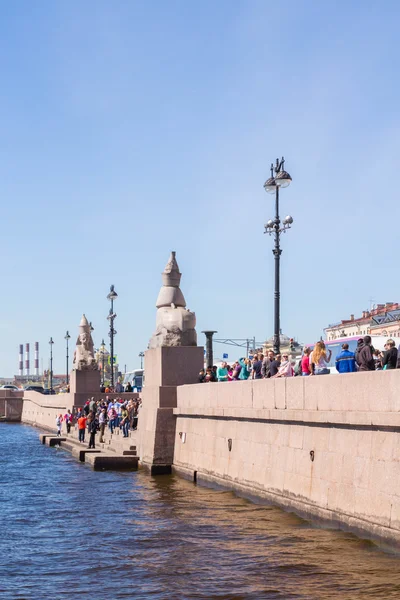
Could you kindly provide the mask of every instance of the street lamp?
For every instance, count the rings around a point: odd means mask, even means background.
[[[114,337],[117,333],[114,329],[114,320],[117,316],[114,312],[113,305],[114,301],[118,296],[114,289],[114,285],[111,285],[109,294],[107,295],[107,299],[109,299],[111,303],[111,307],[107,318],[110,322],[110,329],[109,333],[110,339],[110,353],[111,375],[111,386],[114,387]]]
[[[70,338],[69,332],[67,331],[64,339],[66,340],[66,369],[67,385],[68,387],[69,381],[69,347],[68,343]]]
[[[102,365],[102,386],[104,386],[105,372],[104,356],[105,344],[104,339],[102,339],[101,347]]]
[[[284,160],[283,156],[280,162],[277,158],[275,166],[271,163],[271,177],[264,183],[264,188],[268,193],[275,194],[275,220],[270,219],[266,224],[264,233],[274,236],[274,249],[272,250],[275,260],[275,279],[274,302],[274,352],[279,354],[280,348],[280,256],[282,252],[280,245],[280,235],[292,226],[293,220],[291,216],[284,217],[281,227],[279,212],[279,189],[284,188],[289,186],[292,180],[291,176],[284,169]]]
[[[54,343],[51,336],[49,341],[50,347],[50,393],[52,392],[53,388],[52,383],[53,385],[53,359],[52,346]]]
[[[143,363],[144,353],[145,352],[141,351],[138,356],[140,357],[141,361],[141,369],[143,369]]]

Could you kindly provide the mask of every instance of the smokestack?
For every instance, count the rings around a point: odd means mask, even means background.
[[[25,374],[28,375],[30,374],[30,348],[29,343],[26,343],[25,348]]]
[[[23,344],[20,344],[19,347],[19,376],[23,376]]]
[[[35,342],[34,364],[34,374],[35,376],[39,376],[39,343],[37,342]]]

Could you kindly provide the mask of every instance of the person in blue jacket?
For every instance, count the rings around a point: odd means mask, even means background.
[[[339,373],[344,373],[355,372],[357,371],[355,358],[355,354],[347,349],[350,348],[346,342],[342,346],[342,352],[336,356],[336,368]]]

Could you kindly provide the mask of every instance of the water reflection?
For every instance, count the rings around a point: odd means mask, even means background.
[[[191,597],[260,598],[399,598],[400,576],[392,572],[399,566],[399,558],[385,555],[373,544],[346,533],[315,528],[302,519],[271,506],[260,506],[231,493],[204,488],[183,480],[164,477],[150,480],[155,503],[148,507],[153,514],[156,505],[156,521],[163,524],[163,528],[154,530],[151,548],[143,550],[148,571],[155,571],[161,580],[168,576],[168,566],[153,554],[153,546],[163,545],[163,556],[168,565],[175,564],[178,580],[189,577],[195,581],[197,592]],[[169,532],[166,540],[164,526]]]

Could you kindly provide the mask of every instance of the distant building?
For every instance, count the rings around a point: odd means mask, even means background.
[[[281,332],[280,335],[280,351],[281,355],[286,352],[292,355],[301,354],[302,345],[297,341],[293,338],[291,338]],[[274,336],[272,336],[264,342],[262,350],[265,356],[269,350],[273,349],[274,345]]]
[[[102,344],[99,349],[95,351],[95,358],[97,363],[98,363],[101,374],[101,382],[109,382],[111,379],[111,368],[110,353],[106,348],[105,344]],[[114,380],[116,383],[119,376],[119,366],[117,361],[117,357],[118,356],[114,355]]]
[[[328,341],[344,337],[352,337],[370,335],[379,335],[391,337],[400,337],[400,304],[391,302],[384,304],[378,304],[370,311],[363,311],[361,317],[355,318],[353,314],[347,319],[328,326],[324,331]]]

